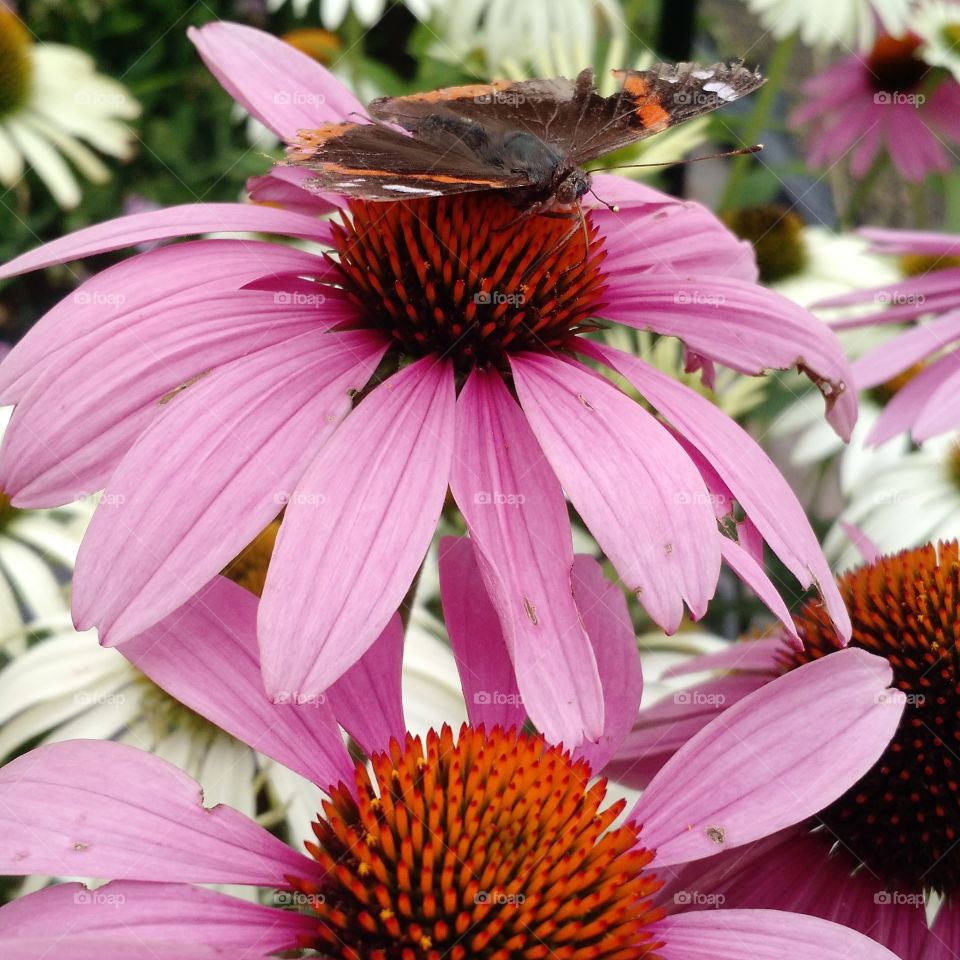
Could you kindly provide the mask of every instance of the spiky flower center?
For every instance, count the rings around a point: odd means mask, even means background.
[[[889,659],[898,693],[887,696],[905,704],[903,718],[888,748],[868,774],[816,818],[827,827],[823,834],[892,886],[902,884],[960,895],[960,565],[957,541],[909,550],[882,559],[843,576],[839,585],[854,622],[852,645]],[[805,650],[788,655],[791,668],[834,651],[838,645],[832,624],[822,605],[810,604],[797,620]]]
[[[908,34],[902,37],[894,37],[887,34],[880,34],[866,60],[872,86],[878,92],[891,94],[900,93],[908,93],[915,90],[925,78],[930,67],[917,53],[922,44],[922,40],[914,34]]]
[[[0,119],[19,110],[28,100],[32,82],[31,38],[25,26],[13,12],[0,5]]]
[[[587,322],[600,306],[604,283],[600,268],[603,258],[602,241],[590,219],[535,215],[519,220],[520,211],[490,192],[380,204],[353,200],[341,226],[334,226],[334,242],[343,286],[372,326],[384,330],[395,342],[400,353],[413,358],[435,353],[452,359],[460,374],[478,365],[507,369],[507,355],[516,351],[561,349],[572,334],[594,328]]]
[[[358,960],[523,960],[537,958],[625,960],[651,956],[659,946],[647,926],[663,915],[648,899],[663,884],[643,871],[653,854],[638,847],[639,828],[631,824],[613,827],[623,801],[601,811],[605,783],[590,784],[590,768],[537,736],[463,727],[457,737],[448,726],[422,740],[411,737],[372,759],[373,779],[364,764],[358,765],[353,789],[343,785],[333,790],[314,829],[318,842],[306,844],[327,875],[321,884],[299,883],[299,891],[317,917],[317,930],[310,945],[326,956]]]
[[[281,522],[279,518],[270,523],[235,559],[223,569],[222,575],[232,580],[258,597],[262,595],[269,566]]]
[[[808,252],[803,236],[804,222],[800,216],[788,208],[775,205],[767,205],[738,210],[724,216],[725,223],[739,237],[753,245],[761,280],[765,283],[775,282],[801,273],[808,263]]]

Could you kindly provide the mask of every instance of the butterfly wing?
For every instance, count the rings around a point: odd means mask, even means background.
[[[456,124],[432,124],[429,142],[380,123],[365,124],[342,122],[326,124],[313,130],[301,130],[287,146],[287,162],[306,167],[315,173],[308,186],[319,191],[331,191],[370,200],[385,200],[446,195],[488,189],[501,189],[526,185],[524,178],[490,166],[477,156],[476,131]]]
[[[562,131],[573,129],[576,114],[582,107],[585,95],[594,89],[593,72],[585,69],[574,82],[566,78],[535,79],[517,82],[503,81],[446,88],[400,97],[380,98],[371,102],[369,109],[372,115],[383,121],[397,124],[414,133],[419,133],[423,126],[439,113],[456,116],[466,121],[480,124],[489,130],[526,132],[549,144],[570,146]]]
[[[762,76],[738,63],[728,64],[719,63],[705,67],[695,63],[659,64],[646,71],[626,70],[614,71],[614,75],[621,84],[621,91],[606,98],[595,94],[586,98],[579,130],[571,148],[571,161],[580,165],[689,119],[703,115],[751,93],[766,81]]]

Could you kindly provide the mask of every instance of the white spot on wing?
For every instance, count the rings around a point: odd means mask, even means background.
[[[731,101],[737,99],[737,94],[733,87],[728,84],[717,82],[704,84],[704,90],[708,92],[715,92],[719,99],[726,101]]]
[[[434,191],[430,189],[415,187],[404,184],[386,184],[383,189],[400,193],[421,194],[431,195]]]

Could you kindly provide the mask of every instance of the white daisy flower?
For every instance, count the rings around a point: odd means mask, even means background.
[[[39,510],[19,510],[11,506],[9,498],[0,491],[0,642],[21,635],[23,623],[30,619],[47,617],[64,609],[62,586],[72,572],[80,542],[94,509],[94,498],[83,498],[60,508]],[[0,407],[0,438],[5,432],[13,407]]]
[[[804,45],[821,48],[839,46],[863,50],[868,49],[872,43],[876,32],[878,18],[884,29],[894,35],[903,34],[911,18],[911,0],[743,0],[751,11],[759,17],[764,28],[780,39],[797,32]]]
[[[599,39],[606,38],[621,59],[626,45],[627,27],[620,4],[613,0],[458,0],[440,7],[435,23],[441,39],[430,52],[440,58],[455,61],[467,61],[478,52],[482,56],[484,72],[492,76],[515,72],[518,65],[532,69],[540,76],[560,74],[573,75],[585,64],[593,62]]]
[[[796,214],[774,206],[737,211],[728,221],[735,232],[753,243],[763,284],[805,307],[855,290],[892,283],[902,278],[894,259],[870,252],[868,242],[853,233],[836,233],[824,227],[806,225]],[[860,418],[848,445],[824,424],[821,394],[807,390],[808,384],[802,377],[785,375],[780,382],[797,397],[765,430],[763,442],[804,505],[820,517],[833,519],[844,504],[844,493],[864,470],[868,472],[899,454],[892,444],[880,452],[864,445],[880,407],[870,395],[861,396]],[[842,331],[839,335],[846,354],[854,358],[897,331],[878,327]],[[857,308],[858,312],[869,312],[869,308]]]
[[[351,10],[364,26],[371,26],[381,18],[387,6],[387,0],[319,0],[318,4],[320,20],[327,29],[334,30],[340,26]],[[444,0],[403,0],[405,6],[420,20],[428,20],[432,12]],[[294,15],[299,18],[304,16],[315,0],[290,0]],[[287,0],[268,0],[267,9],[272,12],[283,7]]]
[[[70,209],[80,203],[81,189],[68,161],[87,179],[100,184],[110,178],[110,172],[93,150],[121,159],[131,156],[134,140],[133,131],[122,121],[134,119],[141,112],[138,104],[122,84],[97,72],[92,58],[76,48],[52,43],[34,43],[24,23],[0,3],[0,184],[10,188],[20,180],[27,165],[35,171],[61,207]]]
[[[853,524],[885,554],[937,540],[955,538],[960,527],[960,434],[932,438],[914,451],[900,454],[881,467],[861,474],[859,481],[850,492],[849,504],[825,540],[824,550],[840,570],[862,563],[860,552],[850,540],[841,523]]]
[[[919,36],[923,42],[918,51],[919,56],[927,63],[933,66],[939,66],[951,71],[957,80],[960,81],[960,4],[953,0],[920,0],[912,15],[910,25],[912,32]]]

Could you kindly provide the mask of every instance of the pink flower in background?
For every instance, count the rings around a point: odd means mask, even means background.
[[[893,690],[884,696],[904,715],[889,746],[868,773],[811,819],[709,864],[690,868],[682,877],[682,885],[726,906],[797,911],[848,925],[881,942],[904,960],[952,960],[960,955],[960,807],[956,753],[960,737],[960,645],[960,551],[955,540],[878,558],[841,578],[840,585],[851,612],[854,630],[850,646],[887,658],[893,669]],[[604,772],[637,788],[650,780],[677,749],[710,722],[722,721],[730,708],[790,675],[801,664],[829,662],[838,648],[830,623],[815,604],[797,616],[805,649],[798,653],[784,637],[736,644],[730,650],[691,660],[676,674],[715,670],[717,676],[646,709]],[[929,926],[924,903],[931,892],[942,902]]]
[[[250,185],[257,204],[194,204],[131,216],[77,232],[12,261],[1,277],[126,246],[210,231],[254,232],[310,240],[333,248],[333,258],[259,239],[195,240],[143,252],[92,277],[42,319],[0,367],[0,401],[17,405],[0,456],[0,484],[21,506],[61,503],[106,487],[77,564],[73,609],[78,625],[98,627],[105,644],[123,643],[172,613],[242,550],[281,510],[285,511],[260,610],[259,636],[266,690],[309,696],[329,687],[363,656],[403,601],[433,537],[449,485],[468,527],[530,714],[551,738],[573,744],[602,735],[604,710],[598,662],[571,595],[572,546],[565,494],[652,618],[672,632],[685,614],[703,615],[725,560],[788,625],[790,614],[761,565],[765,542],[804,586],[818,584],[842,635],[848,619],[814,534],[788,486],[755,441],[709,402],[633,356],[584,338],[596,316],[682,339],[692,368],[721,363],[747,374],[798,365],[819,384],[836,430],[847,437],[857,414],[847,366],[834,335],[798,306],[757,285],[752,254],[707,211],[619,177],[597,177],[596,191],[621,210],[588,213],[590,244],[565,221],[538,217],[510,226],[517,212],[490,194],[386,204],[350,203],[336,224],[319,218],[346,202],[303,189],[310,172],[282,165]],[[235,98],[281,137],[362,111],[362,107],[322,66],[265,33],[221,22],[191,33],[206,63]],[[660,415],[652,414],[583,360],[595,361],[622,374]]]
[[[804,102],[790,117],[792,127],[809,127],[810,139],[808,161],[813,167],[828,168],[849,156],[852,176],[861,180],[881,157],[889,156],[900,175],[909,180],[920,181],[933,172],[946,172],[952,168],[949,144],[960,144],[960,85],[949,72],[931,67],[918,54],[922,41],[912,35],[898,38],[882,33],[869,55],[853,54],[803,84]]]
[[[879,312],[832,324],[836,330],[873,325],[922,321],[860,356],[853,365],[856,387],[863,391],[891,381],[920,364],[924,367],[900,387],[885,407],[868,438],[877,445],[908,430],[917,444],[948,431],[960,429],[960,238],[953,234],[869,228],[859,231],[871,241],[877,253],[898,254],[917,259],[924,272],[891,286],[869,289],[821,302],[818,307],[829,308],[857,304],[875,303]]]
[[[286,951],[314,950],[327,957],[417,956],[427,958],[639,957],[654,953],[664,960],[738,960],[745,956],[788,956],[797,960],[894,960],[891,952],[843,926],[786,912],[706,909],[670,917],[664,887],[687,863],[750,844],[811,815],[846,789],[873,763],[895,730],[901,709],[889,702],[889,665],[856,649],[806,665],[753,694],[691,740],[658,775],[624,821],[614,825],[623,803],[604,807],[605,783],[593,779],[591,765],[534,734],[496,727],[504,711],[497,689],[467,705],[475,726],[429,733],[425,742],[404,735],[400,679],[402,632],[396,616],[371,650],[324,695],[281,705],[270,703],[260,685],[254,596],[219,577],[179,611],[123,647],[136,666],[188,706],[317,785],[326,796],[304,856],[231,807],[205,808],[198,785],[172,764],[129,746],[100,741],[68,741],[39,747],[0,768],[0,872],[95,876],[114,880],[91,891],[79,884],[58,884],[0,908],[0,943],[4,960],[31,960],[50,954],[69,960],[189,960],[220,956],[248,960]],[[251,903],[196,886],[227,883],[265,888],[273,905]],[[629,621],[600,612],[599,648],[611,647]],[[468,653],[481,651],[485,638],[477,634],[459,651],[461,670],[486,669]],[[339,724],[371,755],[370,765],[349,759]],[[601,666],[606,690],[618,689],[617,662]],[[600,583],[597,565],[583,565],[583,579]]]

